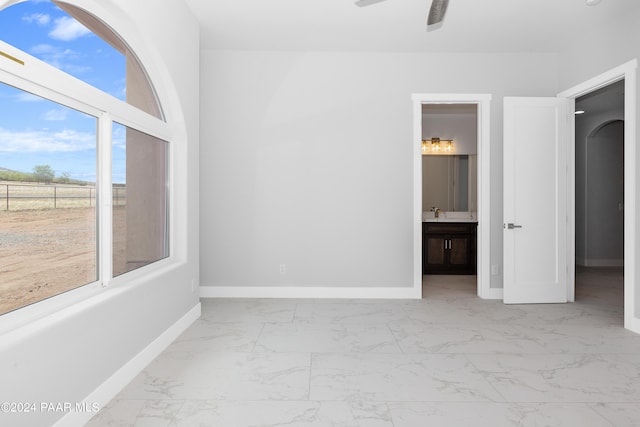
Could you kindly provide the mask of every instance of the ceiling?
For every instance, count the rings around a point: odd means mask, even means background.
[[[619,19],[632,12],[640,10],[640,0],[604,0],[597,6],[587,6],[584,0],[451,0],[442,27],[434,31],[426,31],[426,16],[432,0],[389,0],[362,8],[355,6],[354,0],[185,0],[201,24],[201,49],[324,51],[448,52],[556,52],[560,49],[558,41],[583,34],[605,22]]]

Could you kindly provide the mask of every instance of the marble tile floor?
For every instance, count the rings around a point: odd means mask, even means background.
[[[622,269],[579,269],[576,303],[549,305],[505,305],[498,301],[483,301],[475,296],[475,276],[424,276],[424,300],[339,300],[203,299],[203,316],[195,323],[89,422],[88,426],[218,426],[223,427],[314,426],[374,427],[471,426],[640,426],[640,336],[623,329]]]

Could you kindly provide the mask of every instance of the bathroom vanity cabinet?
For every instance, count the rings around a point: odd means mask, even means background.
[[[423,274],[476,274],[476,237],[477,223],[473,222],[423,222]]]

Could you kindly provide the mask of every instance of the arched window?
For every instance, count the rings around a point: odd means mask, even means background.
[[[169,257],[169,133],[156,92],[138,58],[116,32],[89,12],[67,2],[35,0],[19,2],[0,8],[0,315],[82,286],[107,286],[117,276]]]
[[[154,90],[143,67],[136,56],[128,46],[112,29],[92,15],[77,7],[61,1],[32,0],[21,2],[5,9],[0,17],[0,39],[49,64],[81,80],[162,120],[162,112]]]

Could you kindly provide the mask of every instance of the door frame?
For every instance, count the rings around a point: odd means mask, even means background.
[[[640,291],[640,287],[636,290],[636,262],[637,246],[640,236],[636,227],[637,203],[636,197],[637,181],[638,150],[636,149],[637,137],[637,74],[638,60],[634,59],[562,92],[557,95],[569,99],[568,114],[568,142],[567,146],[568,170],[568,240],[567,245],[568,279],[567,295],[570,302],[575,301],[575,236],[575,145],[575,99],[586,94],[620,80],[624,79],[625,83],[624,99],[624,118],[625,122],[624,137],[624,195],[625,199],[624,210],[624,227],[625,231],[624,246],[624,327],[640,334],[640,310],[637,310],[635,300]]]
[[[477,207],[478,222],[477,237],[477,296],[486,299],[502,299],[503,292],[501,288],[491,288],[491,258],[490,233],[491,229],[490,166],[490,112],[491,94],[456,94],[418,93],[412,95],[413,103],[413,123],[414,127],[413,146],[413,201],[413,217],[414,289],[417,295],[422,295],[422,156],[421,148],[422,134],[422,104],[474,104],[478,106],[477,119],[478,178]]]

